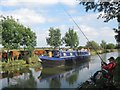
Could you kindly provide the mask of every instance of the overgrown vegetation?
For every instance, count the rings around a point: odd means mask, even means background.
[[[116,85],[119,86],[120,89],[120,57],[117,57],[116,62],[117,62],[117,66],[115,70],[115,77],[114,77]]]

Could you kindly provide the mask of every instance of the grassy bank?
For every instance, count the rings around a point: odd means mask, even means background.
[[[108,49],[104,50],[98,50],[94,51],[96,50],[91,50],[90,54],[91,52],[91,55],[96,55],[98,53],[99,54],[112,52],[117,52],[119,50],[115,49]]]
[[[12,70],[18,68],[23,68],[29,66],[30,67],[39,66],[37,65],[41,66],[41,64],[38,60],[38,57],[35,55],[31,57],[29,57],[29,65],[28,63],[27,65],[25,60],[17,60],[6,62],[0,62],[0,64],[1,70],[0,71],[4,71]]]

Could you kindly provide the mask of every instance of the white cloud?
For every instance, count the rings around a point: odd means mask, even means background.
[[[87,25],[79,25],[82,31],[82,32],[76,27],[75,26],[75,30],[77,30],[77,35],[78,33],[80,45],[85,45],[88,40],[91,41],[93,40],[94,41],[98,43],[101,43],[101,40],[104,40],[109,43],[111,42],[112,43],[116,43],[114,36],[115,34],[113,30],[109,27],[102,27],[98,28]],[[84,35],[82,33],[83,31]],[[86,38],[87,36],[87,40]]]
[[[48,33],[48,28],[43,28],[45,29],[41,28],[41,30],[39,27],[35,27],[34,30],[35,34],[36,32],[37,40],[37,47],[46,47],[47,45],[46,40],[46,36],[47,38],[49,31]]]
[[[68,11],[71,15],[74,14],[78,13],[77,10],[73,9]]]
[[[51,23],[58,22],[62,20],[58,18],[57,18],[48,18],[47,21]]]
[[[17,0],[1,0],[0,2],[0,6],[14,6],[18,4]]]
[[[96,23],[101,21],[102,23],[102,21],[97,19],[98,15],[99,14],[93,13],[90,14],[88,14],[79,16],[73,17],[74,20],[80,23],[85,24],[90,24],[94,22],[94,25],[96,21]]]
[[[95,37],[99,35],[97,31],[96,32],[95,28],[84,25],[81,25],[81,30],[85,33],[86,33],[87,36],[91,37]]]
[[[66,5],[73,6],[78,4],[79,3],[75,0],[57,0],[61,3],[62,3]]]
[[[40,32],[42,31],[38,31],[38,33],[36,33],[37,37],[37,46],[42,46],[42,47],[47,45],[46,40],[46,36],[47,36],[46,32],[42,33]]]
[[[100,32],[101,35],[107,37],[114,37],[115,35],[114,31],[110,28],[108,27],[102,27],[99,32]]]
[[[36,11],[35,13],[35,10],[33,10],[25,8],[21,8],[21,9],[13,11],[3,12],[1,13],[5,16],[12,16],[16,19],[20,19],[18,20],[23,24],[28,25],[26,26],[31,26],[36,24],[45,23],[46,22],[46,18],[40,14],[39,15]]]
[[[46,20],[45,17],[44,17],[41,15],[37,13],[33,10],[25,9],[21,9],[17,11],[14,11],[13,13],[14,15],[22,20],[23,24],[24,23],[36,24],[41,23],[45,23]]]
[[[11,6],[24,5],[22,4],[27,5],[50,5],[62,3],[63,4],[71,6],[72,4],[72,6],[75,5],[76,5],[76,0],[2,0],[0,3],[0,5],[5,6]]]

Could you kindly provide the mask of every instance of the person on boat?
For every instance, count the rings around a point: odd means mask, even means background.
[[[52,51],[49,51],[48,53],[49,57],[52,57]]]
[[[109,63],[108,64],[104,63],[102,63],[103,75],[104,77],[110,80],[113,80],[114,71],[117,64],[114,58],[115,57],[111,57],[107,60],[109,60]]]
[[[53,57],[57,57],[56,58],[60,57],[60,52],[58,50],[54,50],[53,53]]]

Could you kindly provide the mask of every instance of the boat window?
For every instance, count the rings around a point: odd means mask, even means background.
[[[61,52],[57,51],[56,57],[60,57],[60,53]]]
[[[78,56],[78,53],[77,52],[73,52],[76,54],[73,55]]]
[[[71,53],[75,56],[76,56],[75,52]]]
[[[88,52],[85,52],[85,54],[88,54]]]
[[[64,56],[63,52],[60,52],[60,56]]]
[[[71,57],[73,55],[71,51],[70,54]]]
[[[66,53],[64,51],[63,55],[66,56]]]
[[[77,51],[77,55],[80,55],[79,51],[78,53]]]
[[[54,49],[53,53],[53,57],[60,57],[60,52],[59,51],[55,51]]]
[[[70,56],[70,52],[66,52],[66,56]]]
[[[83,52],[80,52],[80,56],[82,53]]]

